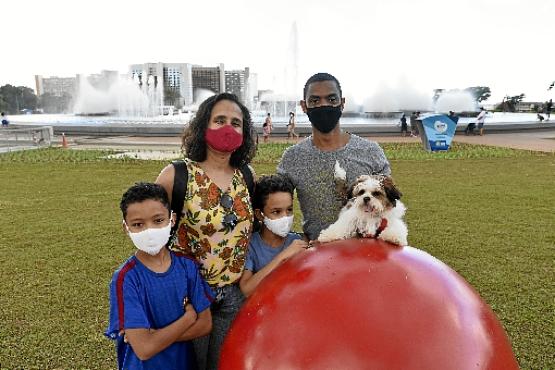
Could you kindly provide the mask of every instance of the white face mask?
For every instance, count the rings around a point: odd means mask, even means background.
[[[272,232],[277,235],[285,238],[290,231],[293,224],[293,215],[289,216],[285,216],[281,218],[275,219],[270,219],[265,216],[263,221],[265,226]]]
[[[171,230],[171,220],[166,227],[158,228],[151,228],[135,233],[130,231],[126,224],[126,226],[128,233],[136,248],[151,255],[155,255],[159,253],[161,249],[165,246],[169,239]]]

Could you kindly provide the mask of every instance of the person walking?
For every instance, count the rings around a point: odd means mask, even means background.
[[[295,113],[291,111],[289,114],[289,121],[287,126],[288,138],[289,140],[292,136],[294,138],[298,138],[299,136],[295,131],[296,122]]]
[[[263,126],[263,139],[264,143],[268,142],[270,135],[272,131],[272,122],[271,115],[272,114],[268,113],[264,123]]]
[[[484,134],[484,125],[486,116],[486,112],[484,108],[482,107],[479,109],[481,110],[476,120],[478,127],[480,135],[481,136],[485,135]]]
[[[403,113],[400,119],[401,129],[401,133],[403,137],[407,136],[408,134],[408,128],[407,121],[405,113]]]

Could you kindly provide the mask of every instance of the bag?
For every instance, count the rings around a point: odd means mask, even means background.
[[[171,209],[176,215],[176,221],[171,231],[172,237],[176,233],[181,219],[183,215],[184,198],[188,179],[188,170],[184,160],[171,161],[175,172],[172,194]],[[245,180],[252,204],[252,197],[254,193],[254,180],[253,175],[248,165],[244,163],[239,169]],[[174,238],[170,238],[171,241]]]

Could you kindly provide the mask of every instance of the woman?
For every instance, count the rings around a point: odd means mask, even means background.
[[[183,211],[183,216],[171,249],[193,256],[200,263],[200,272],[213,289],[216,297],[211,307],[213,322],[213,331],[207,336],[195,340],[194,344],[199,369],[217,369],[221,344],[244,298],[239,288],[238,283],[244,268],[246,254],[253,223],[253,213],[246,182],[239,168],[249,163],[255,154],[255,144],[250,113],[234,94],[223,93],[211,97],[204,101],[183,135],[182,143],[188,175]],[[175,171],[174,165],[169,165],[162,170],[156,181],[164,187],[169,195],[172,196]]]
[[[271,114],[267,112],[267,116],[263,125],[263,137],[264,143],[268,142],[270,134],[271,134],[272,130],[272,123]]]
[[[288,135],[288,139],[292,137],[294,138],[298,138],[299,136],[295,131],[296,122],[295,117],[295,113],[291,111],[289,114],[289,121],[287,127]]]

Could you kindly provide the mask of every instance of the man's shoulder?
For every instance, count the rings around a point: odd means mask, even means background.
[[[304,139],[296,144],[286,148],[282,155],[279,166],[277,167],[281,167],[285,166],[288,167],[293,166],[299,162],[299,158],[305,158],[313,150],[311,144],[310,137]]]
[[[359,136],[354,134],[351,134],[351,138],[349,142],[348,148],[357,150],[364,149],[369,149],[373,150],[377,149],[381,149],[380,145],[376,142]]]
[[[284,151],[284,155],[289,154],[287,155],[292,155],[311,150],[312,146],[311,145],[311,138],[310,136],[306,138],[305,138],[297,143],[289,147]]]

